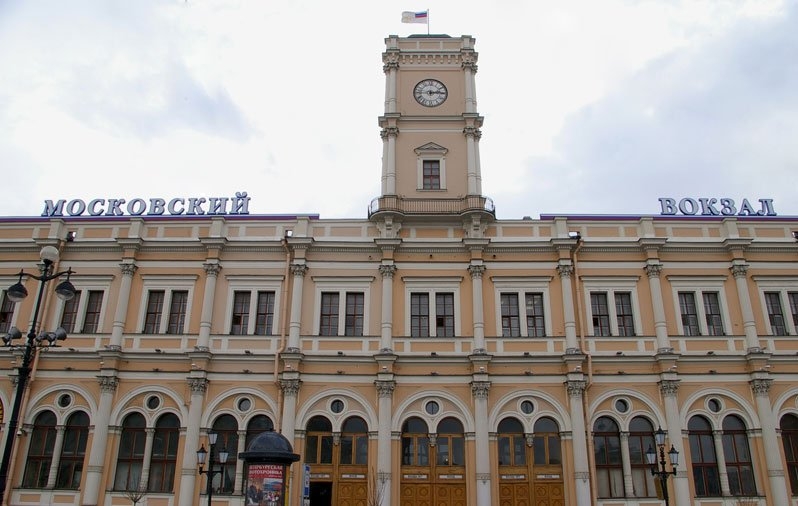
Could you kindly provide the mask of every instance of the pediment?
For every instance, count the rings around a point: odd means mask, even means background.
[[[446,155],[448,151],[448,149],[438,144],[433,142],[429,142],[414,149],[415,153],[420,156],[425,154]]]

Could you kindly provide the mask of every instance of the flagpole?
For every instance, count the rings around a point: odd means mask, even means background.
[[[430,10],[428,7],[427,12],[427,21],[428,31],[428,35],[430,35]]]

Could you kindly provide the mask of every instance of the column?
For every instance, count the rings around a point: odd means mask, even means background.
[[[656,261],[650,261],[644,268],[649,280],[650,291],[652,302],[654,318],[655,333],[657,341],[657,353],[669,353],[673,350],[670,344],[667,330],[667,326],[660,278],[662,264]]]
[[[466,113],[477,113],[477,107],[475,77],[477,70],[477,56],[473,49],[461,50],[462,60],[461,66],[464,72],[465,98]]]
[[[573,267],[569,260],[561,260],[557,268],[561,281],[565,329],[566,343],[566,350],[571,350],[580,351],[577,341],[573,293],[571,283],[571,275],[573,271]]]
[[[585,427],[585,417],[582,400],[584,391],[586,387],[586,381],[582,379],[568,379],[566,384],[569,401],[571,421],[573,432],[574,479],[576,491],[576,506],[591,506],[590,474],[588,462],[588,456],[587,435]]]
[[[213,262],[203,264],[206,275],[199,333],[196,348],[197,351],[209,351],[210,347],[210,336],[216,285],[221,266],[217,263]]]
[[[781,461],[781,449],[776,433],[777,425],[770,400],[769,393],[773,380],[764,378],[757,378],[749,382],[755,397],[757,410],[760,419],[767,469],[767,473],[770,486],[770,498],[772,506],[786,506],[790,504],[788,489]]]
[[[680,380],[672,379],[664,379],[659,382],[660,392],[663,398],[664,402],[668,439],[671,445],[684,457],[684,449],[682,439],[682,429],[680,419],[680,414],[678,400],[678,389]],[[687,474],[687,467],[683,462],[677,470],[677,474],[673,477],[674,493],[672,499],[672,504],[691,504],[691,494]]]
[[[488,395],[490,387],[490,381],[472,381],[471,385],[475,406],[475,438],[477,502],[477,506],[491,506],[491,482],[490,461],[488,419]]]
[[[195,499],[194,495],[197,476],[197,468],[196,453],[199,448],[200,426],[205,394],[208,386],[208,380],[203,377],[191,377],[187,379],[191,394],[184,443],[184,448],[181,468],[179,500],[180,506],[192,506]]]
[[[138,267],[133,263],[122,263],[120,266],[122,276],[111,335],[109,349],[116,350],[121,350],[124,330],[129,301],[132,278]]]
[[[714,447],[718,468],[720,485],[721,487],[721,494],[724,496],[731,496],[727,468],[725,463],[722,438],[723,432],[722,430],[712,430]]]
[[[399,57],[397,53],[389,50],[384,57],[384,61],[383,70],[386,75],[385,105],[385,113],[396,113],[397,95],[396,91],[397,87],[397,77],[399,66]]]
[[[471,264],[468,268],[472,281],[472,301],[473,323],[474,347],[474,351],[485,350],[484,317],[482,280],[486,267],[482,265]]]
[[[383,172],[385,176],[383,183],[382,195],[396,195],[396,141],[399,131],[397,127],[388,127],[383,129],[381,134],[384,143]]]
[[[234,488],[233,495],[238,496],[243,493],[242,488],[244,473],[244,463],[243,459],[239,459],[238,455],[246,450],[246,440],[247,430],[240,430],[237,432],[238,438],[238,443],[235,454],[236,464]]]
[[[624,484],[625,497],[634,497],[634,489],[632,479],[632,473],[629,446],[629,431],[622,431],[620,434],[620,446],[622,457],[622,468]]]
[[[746,343],[749,352],[753,351],[757,352],[761,351],[758,340],[758,336],[747,283],[747,275],[748,265],[744,261],[734,260],[731,270],[735,280],[743,318]]]
[[[56,479],[60,462],[60,458],[63,445],[64,437],[66,426],[62,425],[56,425],[56,438],[54,443],[51,464],[49,470],[48,480],[46,486],[47,489],[53,489],[56,485]]]
[[[377,486],[382,488],[384,492],[383,497],[382,506],[390,506],[392,485],[391,442],[392,397],[396,384],[394,380],[375,380],[378,396],[378,419],[377,478]]]
[[[304,277],[308,268],[303,262],[302,264],[291,264],[291,271],[293,275],[293,280],[291,306],[291,313],[289,327],[289,333],[287,347],[289,349],[299,350],[300,338],[300,329],[302,309],[302,297]]]
[[[392,302],[393,284],[393,278],[397,268],[394,264],[384,264],[379,266],[379,271],[382,277],[382,295],[381,318],[381,334],[380,347],[381,351],[392,351],[392,317],[393,306]]]
[[[466,126],[463,131],[466,137],[467,143],[467,191],[468,195],[481,195],[481,178],[477,170],[477,158],[476,139],[479,133],[479,129],[472,126]]]
[[[86,469],[86,478],[83,493],[82,506],[95,506],[99,504],[100,486],[104,470],[104,464],[107,448],[110,416],[113,404],[114,395],[118,385],[118,377],[102,375],[97,377],[100,387],[100,397],[98,407],[93,420],[93,436]]]
[[[143,463],[139,486],[143,489],[147,489],[151,464],[152,450],[154,440],[155,428],[146,428],[145,431],[146,436],[144,453],[143,458]]]
[[[279,382],[283,393],[283,407],[281,432],[293,446],[296,418],[296,405],[298,393],[301,384],[301,380],[297,379],[283,379]]]

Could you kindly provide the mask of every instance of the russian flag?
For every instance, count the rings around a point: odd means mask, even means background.
[[[402,23],[417,23],[428,24],[428,11],[416,12],[406,11],[402,13]]]

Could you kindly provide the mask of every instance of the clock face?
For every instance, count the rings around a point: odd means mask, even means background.
[[[414,89],[414,98],[422,105],[428,107],[434,107],[443,103],[449,94],[444,84],[439,81],[431,79],[426,79],[418,83]]]

